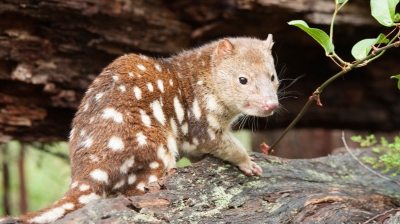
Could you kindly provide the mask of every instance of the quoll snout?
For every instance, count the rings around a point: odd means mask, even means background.
[[[268,99],[264,101],[262,107],[266,113],[272,113],[279,107],[279,103],[277,99]]]

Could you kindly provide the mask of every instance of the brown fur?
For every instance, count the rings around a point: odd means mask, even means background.
[[[262,169],[250,159],[243,147],[230,133],[230,125],[239,115],[270,116],[278,104],[276,92],[279,84],[270,51],[273,43],[271,35],[266,41],[247,38],[231,38],[218,41],[190,51],[185,51],[171,58],[159,60],[133,54],[122,56],[107,66],[90,87],[84,97],[73,122],[70,140],[71,164],[72,170],[71,185],[64,198],[45,209],[20,217],[26,222],[43,223],[55,220],[95,199],[120,195],[129,196],[143,194],[147,184],[164,176],[167,171],[175,166],[175,161],[181,156],[185,156],[194,161],[199,160],[204,154],[208,153],[237,165],[247,175],[261,175]],[[239,77],[245,77],[248,83],[242,85],[239,81]],[[152,83],[152,92],[147,86]]]

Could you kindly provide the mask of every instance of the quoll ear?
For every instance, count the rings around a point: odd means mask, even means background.
[[[271,50],[274,43],[273,40],[272,34],[268,34],[268,36],[266,40],[264,41],[266,46],[268,50]]]
[[[218,48],[218,56],[219,60],[226,58],[233,54],[234,47],[232,43],[226,38],[222,39],[224,40],[219,41]]]

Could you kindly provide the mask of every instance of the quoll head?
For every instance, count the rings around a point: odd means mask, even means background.
[[[217,50],[214,54],[214,69],[213,73],[217,76],[212,78],[217,85],[215,86],[224,87],[218,91],[221,96],[226,102],[224,102],[229,108],[239,114],[244,114],[261,117],[270,116],[279,106],[277,91],[279,85],[279,81],[276,72],[273,58],[271,54],[271,49],[273,45],[272,35],[269,33],[268,39],[264,40],[249,38],[230,38],[219,41]]]

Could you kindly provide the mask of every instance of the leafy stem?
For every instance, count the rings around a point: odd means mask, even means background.
[[[367,61],[363,64],[358,66],[359,67],[361,67],[373,61],[378,58],[385,53],[386,50],[383,50],[374,57]],[[395,40],[400,38],[400,28],[399,31],[396,36],[393,37],[388,43],[388,44],[392,44]],[[375,47],[375,50],[371,53],[373,54],[377,54],[376,49]],[[397,47],[399,46],[394,46]]]
[[[309,107],[314,100],[316,101],[318,105],[322,106],[322,103],[320,101],[320,95],[325,87],[331,83],[331,82],[352,70],[353,69],[359,67],[359,65],[364,64],[366,64],[363,62],[370,62],[369,60],[379,56],[383,53],[388,49],[395,47],[399,47],[400,45],[400,40],[380,48],[375,48],[373,52],[371,54],[364,58],[357,61],[353,64],[350,64],[347,66],[340,72],[336,74],[327,80],[319,87],[318,87],[310,97],[300,112],[287,128],[284,131],[276,141],[269,147],[268,152],[268,153],[272,153],[271,152],[274,148],[287,133],[287,132],[293,128],[302,117]],[[392,39],[392,43],[394,40],[395,39]]]
[[[330,42],[333,46],[333,32],[334,22],[337,14],[340,10],[348,1],[349,0],[346,0],[342,3],[336,3],[335,8],[335,10],[332,17],[330,28],[330,36],[329,34],[330,40]],[[329,56],[336,64],[336,60],[335,62],[334,58],[340,62],[342,66],[348,64],[338,56],[333,50],[331,55]]]

